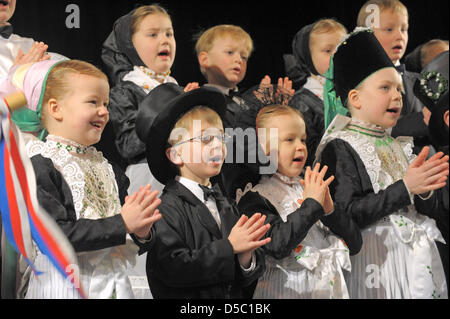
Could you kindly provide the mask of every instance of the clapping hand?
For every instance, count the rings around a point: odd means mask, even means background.
[[[140,187],[139,191],[138,191],[132,195],[125,198],[125,204],[123,205],[121,213],[125,224],[127,233],[132,233],[141,238],[145,238],[147,237],[154,222],[160,219],[162,216],[157,208],[161,204],[161,200],[157,198],[158,191],[151,191],[151,186],[148,185],[144,187]]]
[[[322,205],[325,214],[329,214],[334,210],[334,206],[333,201],[330,194],[329,186],[334,179],[334,176],[329,177],[326,181],[323,180],[327,171],[328,167],[324,166],[320,171],[320,165],[321,164],[317,163],[312,171],[308,165],[305,174],[305,178],[300,181],[304,189],[303,194],[304,199],[310,198],[314,199]]]
[[[421,195],[429,193],[431,191],[436,190],[445,186],[447,178],[449,174],[449,163],[448,165],[449,156],[444,156],[444,153],[440,152],[437,153],[427,160],[426,159],[429,152],[429,148],[425,146],[419,154],[407,169],[405,176],[403,180],[410,193],[416,195]]]

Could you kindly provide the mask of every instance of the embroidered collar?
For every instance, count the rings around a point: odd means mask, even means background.
[[[59,149],[64,149],[73,154],[87,154],[89,147],[67,139],[57,136],[51,135],[47,135],[47,140],[54,142]]]
[[[140,66],[139,69],[144,73],[151,78],[156,79],[161,79],[165,80],[170,76],[171,72],[170,69],[168,72],[162,73],[158,73],[153,71],[146,67],[142,66]]]
[[[284,183],[290,186],[297,185],[301,185],[300,182],[300,177],[289,177],[278,172],[273,176],[275,176]]]
[[[351,131],[357,132],[361,134],[377,138],[382,138],[386,136],[386,130],[383,128],[379,126],[368,123],[354,118],[352,118],[351,122],[347,125],[347,129]]]

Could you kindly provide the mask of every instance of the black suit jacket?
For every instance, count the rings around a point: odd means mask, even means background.
[[[230,205],[225,197],[216,202],[220,211],[222,228],[220,229],[206,206],[188,189],[178,182],[171,180],[166,186],[161,197],[162,204],[158,207],[163,217],[154,226],[151,243],[147,245],[136,243],[142,247],[140,254],[148,250],[147,263],[147,275],[151,291],[155,298],[241,298],[243,294],[243,288],[248,286],[258,279],[265,269],[264,256],[261,250],[256,250],[256,268],[252,272],[246,273],[241,270],[239,262],[227,237],[239,218],[239,214],[234,206]]]

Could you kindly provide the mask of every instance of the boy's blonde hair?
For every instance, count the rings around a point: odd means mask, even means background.
[[[200,35],[196,43],[195,49],[198,56],[202,52],[208,52],[212,49],[214,42],[217,38],[222,38],[228,36],[237,41],[243,40],[250,55],[253,51],[253,41],[248,33],[239,26],[231,25],[218,25],[208,29]]]
[[[83,75],[92,76],[100,79],[104,79],[108,83],[108,77],[99,69],[93,65],[87,62],[78,60],[66,60],[68,61],[63,61],[55,65],[49,73],[47,77],[46,84],[44,92],[42,105],[46,105],[51,98],[60,99],[65,97],[71,90],[71,83],[67,76],[72,74],[79,75]],[[47,128],[46,123],[46,107],[43,106],[41,118],[43,126]]]
[[[136,9],[134,13],[132,14],[130,22],[130,27],[131,35],[133,35],[138,31],[139,27],[140,24],[145,17],[152,14],[162,14],[166,16],[170,19],[171,19],[170,15],[168,13],[164,8],[159,5],[155,4],[151,5],[148,5],[142,6]]]
[[[371,10],[367,10],[369,5],[374,5],[378,6],[380,14],[385,10],[391,10],[394,12],[398,12],[402,13],[407,17],[409,17],[407,8],[403,3],[398,0],[368,0],[362,7],[359,12],[357,20],[357,27],[371,27],[366,23],[367,18],[372,14]]]
[[[311,31],[310,36],[310,47],[313,42],[314,42],[315,38],[316,35],[326,33],[338,32],[342,32],[343,34],[344,35],[348,33],[347,29],[342,24],[337,21],[333,19],[322,19],[315,23]]]
[[[433,39],[424,44],[420,50],[421,66],[423,69],[434,57],[429,56],[433,48],[437,46],[449,46],[449,41],[447,40],[437,39]]]
[[[182,115],[175,124],[172,130],[172,133],[176,130],[183,129],[187,131],[191,130],[194,120],[198,120],[203,121],[211,125],[223,127],[223,124],[221,119],[217,112],[206,106],[199,105],[195,107]],[[173,146],[181,141],[184,137],[179,134],[174,134],[170,134],[168,141],[169,145]]]

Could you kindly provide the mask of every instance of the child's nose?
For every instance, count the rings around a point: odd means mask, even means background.
[[[99,108],[98,114],[101,116],[109,115],[109,111],[108,111],[107,107],[103,106]]]

